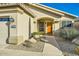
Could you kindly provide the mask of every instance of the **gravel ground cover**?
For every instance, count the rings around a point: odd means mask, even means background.
[[[45,43],[41,41],[38,41],[38,42],[32,45],[32,47],[27,47],[22,45],[24,44],[16,45],[10,45],[5,48],[10,49],[21,50],[29,51],[38,52],[42,52],[44,47],[44,45]]]
[[[74,48],[77,46],[74,44],[70,41],[63,39],[59,37],[57,37],[55,38],[57,42],[60,47],[60,48],[64,55],[69,56],[79,56],[75,53]]]

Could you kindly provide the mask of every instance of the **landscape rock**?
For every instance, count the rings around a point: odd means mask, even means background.
[[[32,47],[32,42],[31,42],[27,40],[24,42],[23,41],[23,46],[30,47]]]
[[[34,43],[38,42],[33,38],[29,39],[30,42]]]
[[[48,41],[48,40],[41,38],[41,42],[42,41],[47,43]]]
[[[78,45],[79,45],[79,37],[78,37],[74,39],[73,38],[72,43],[74,43]]]

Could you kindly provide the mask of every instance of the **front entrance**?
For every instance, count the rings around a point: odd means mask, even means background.
[[[39,32],[43,32],[47,34],[48,35],[52,35],[52,28],[53,30],[52,26],[52,22],[40,22],[38,23],[39,27],[38,25],[39,29],[38,27],[39,31]]]
[[[47,22],[47,34],[51,35],[52,33],[52,22]]]
[[[45,17],[38,19],[37,23],[38,27],[37,25],[38,29],[38,32],[43,32],[48,35],[52,35],[53,33],[53,25],[54,19],[48,17]]]

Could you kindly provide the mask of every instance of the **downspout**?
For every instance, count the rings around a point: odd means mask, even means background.
[[[31,37],[31,18],[29,16],[29,40]]]
[[[8,24],[7,23],[8,29],[8,36],[6,42],[7,43],[9,44],[10,32],[10,19],[9,17],[7,22]]]

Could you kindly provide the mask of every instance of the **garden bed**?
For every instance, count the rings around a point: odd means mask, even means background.
[[[22,50],[35,52],[42,52],[44,47],[44,45],[45,43],[40,41],[36,42],[38,43],[32,44],[32,47],[27,47],[22,45],[24,44],[16,45],[10,45],[7,47],[5,47],[9,49]]]

